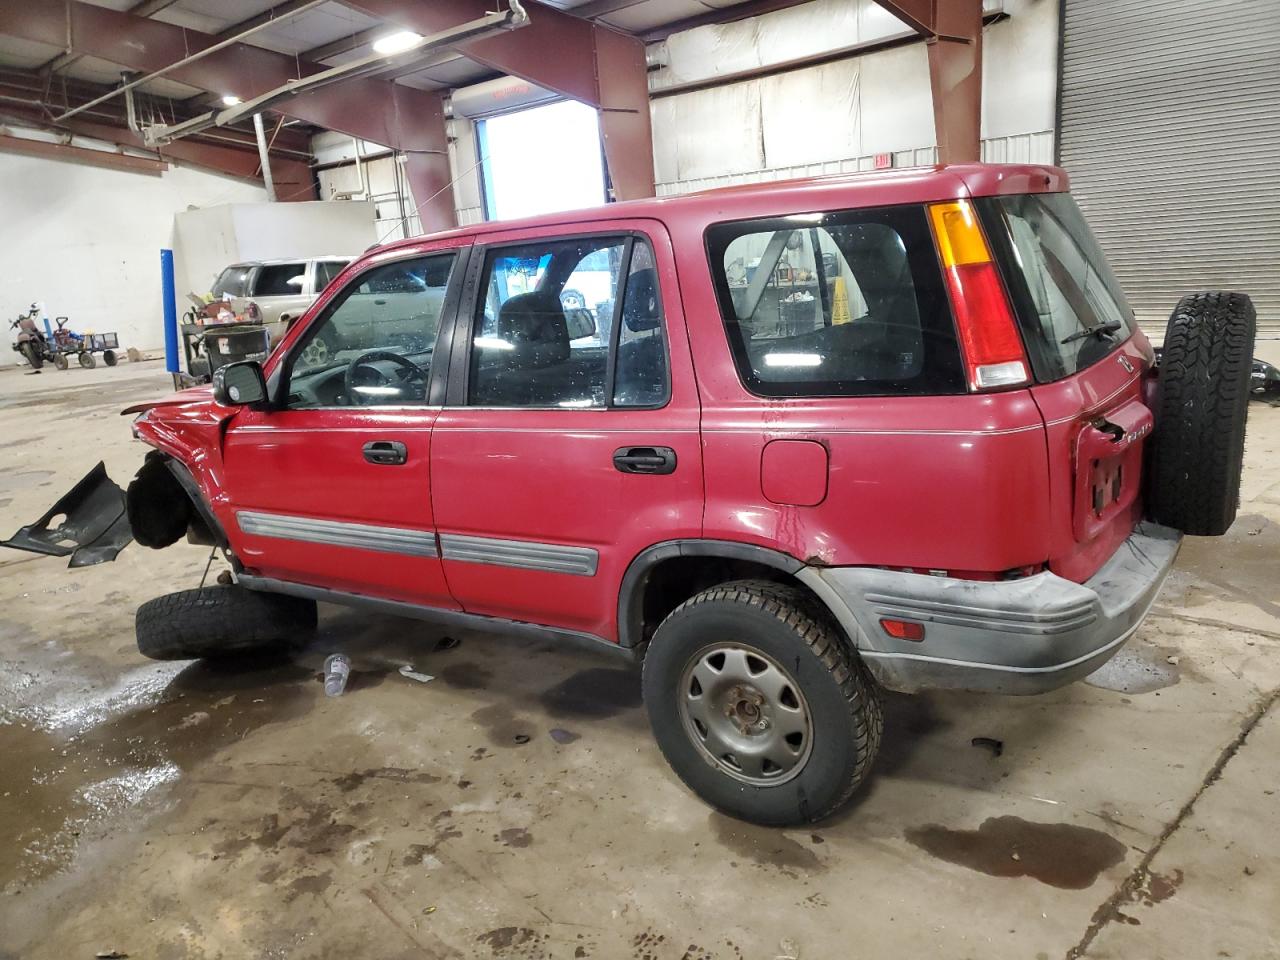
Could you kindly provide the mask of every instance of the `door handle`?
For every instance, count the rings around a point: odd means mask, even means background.
[[[374,299],[373,304],[379,306],[386,305],[387,301],[384,299]]]
[[[616,469],[624,473],[654,475],[665,475],[673,473],[676,468],[677,460],[674,450],[668,447],[626,447],[617,449],[613,456],[613,462]]]
[[[401,465],[407,462],[407,447],[402,441],[370,441],[363,446],[363,455],[365,460],[371,464],[386,465]]]

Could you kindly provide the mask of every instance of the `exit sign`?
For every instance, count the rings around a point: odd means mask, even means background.
[[[886,169],[893,167],[893,157],[892,153],[878,153],[874,155],[874,169]]]

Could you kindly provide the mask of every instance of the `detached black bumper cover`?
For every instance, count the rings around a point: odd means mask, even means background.
[[[124,491],[108,477],[104,463],[100,462],[37,521],[21,528],[10,540],[0,542],[1,546],[52,556],[70,556],[69,568],[81,567],[113,560],[134,539],[127,514]],[[49,523],[59,516],[63,518],[59,525],[51,528]]]

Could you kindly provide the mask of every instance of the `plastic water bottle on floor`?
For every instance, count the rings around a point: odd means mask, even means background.
[[[341,654],[332,654],[326,660],[324,666],[324,686],[326,696],[333,697],[339,696],[344,692],[350,673],[350,662],[348,656]]]

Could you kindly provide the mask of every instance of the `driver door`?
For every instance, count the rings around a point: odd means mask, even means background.
[[[431,431],[443,397],[446,360],[434,361],[439,330],[457,305],[468,247],[391,252],[352,278],[323,302],[272,373],[276,398],[271,410],[242,409],[229,425],[223,446],[226,488],[235,510],[240,560],[263,577],[417,604],[456,609],[445,583],[437,551],[430,482]]]

